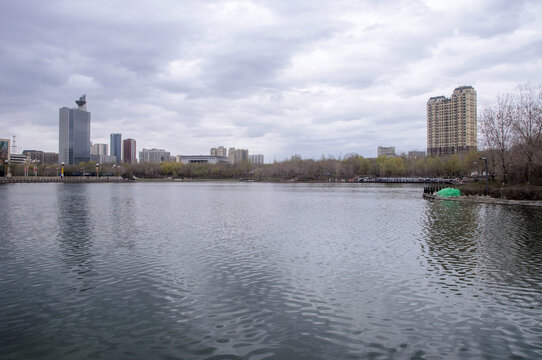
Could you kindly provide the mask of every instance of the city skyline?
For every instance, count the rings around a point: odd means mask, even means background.
[[[426,102],[431,97],[449,94],[450,90],[464,85],[472,85],[477,90],[479,110],[499,94],[512,91],[521,83],[542,84],[542,63],[538,44],[542,39],[542,4],[528,1],[506,2],[447,3],[436,1],[370,2],[298,2],[291,4],[271,2],[231,1],[216,3],[162,1],[151,5],[130,3],[131,10],[118,17],[120,3],[101,5],[55,1],[46,4],[22,2],[0,4],[2,27],[0,46],[5,55],[1,60],[0,136],[7,138],[17,135],[19,149],[39,149],[47,152],[58,151],[58,107],[72,102],[75,95],[86,94],[92,105],[92,142],[109,144],[110,133],[125,133],[146,148],[165,148],[173,154],[206,154],[215,143],[249,149],[251,153],[264,154],[266,161],[282,160],[298,153],[304,158],[337,157],[353,152],[372,158],[378,145],[393,146],[400,152],[427,149]]]

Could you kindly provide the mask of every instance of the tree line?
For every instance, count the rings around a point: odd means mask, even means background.
[[[305,159],[295,156],[283,161],[277,161],[271,164],[251,164],[247,161],[236,164],[220,164],[198,163],[183,164],[173,162],[130,164],[123,164],[114,167],[110,164],[101,164],[98,170],[99,176],[120,176],[128,178],[147,178],[218,179],[251,179],[261,181],[337,181],[353,179],[357,177],[435,177],[458,178],[481,172],[482,164],[477,160],[480,154],[476,152],[468,154],[413,159],[405,157],[388,157],[366,158],[357,154],[349,154],[342,159],[328,158],[323,157],[319,160]],[[86,162],[75,165],[66,165],[64,170],[65,176],[96,176],[96,164],[92,162]],[[45,176],[54,176],[60,174],[60,166],[56,165],[40,166],[38,174]],[[14,175],[22,175],[22,165],[13,165],[11,171]]]
[[[520,86],[513,92],[500,95],[483,109],[479,118],[479,131],[481,148],[489,163],[489,171],[498,175],[504,182],[523,183],[529,183],[533,184],[542,182],[542,87],[528,84]]]

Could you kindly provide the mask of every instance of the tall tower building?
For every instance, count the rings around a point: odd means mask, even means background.
[[[136,156],[136,141],[133,139],[126,139],[124,140],[123,141],[123,145],[124,163],[136,164],[137,163]]]
[[[472,86],[461,86],[454,90],[450,99],[443,96],[431,97],[427,103],[427,156],[455,154],[463,152],[467,152],[477,149],[477,97],[476,92]]]
[[[76,164],[80,162],[86,162],[90,160],[90,120],[91,114],[87,111],[86,104],[86,95],[82,95],[76,102],[79,108],[71,108],[63,107],[59,109],[59,162],[67,164]]]
[[[119,133],[111,133],[110,136],[110,154],[111,156],[115,156],[116,160],[116,163],[119,164],[122,162],[122,135]]]

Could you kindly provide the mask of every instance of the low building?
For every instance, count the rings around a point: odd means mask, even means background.
[[[23,154],[29,157],[31,161],[33,161],[37,162],[41,164],[44,163],[44,153],[43,151],[35,150],[23,150]]]
[[[152,148],[154,149],[142,149],[142,150],[139,154],[139,161],[140,163],[151,162],[169,162],[171,158],[170,152],[168,152],[162,149],[158,149]]]
[[[184,163],[182,164],[197,163],[204,163],[215,164],[228,163],[228,158],[223,156],[207,155],[178,155],[177,158],[177,162]]]
[[[409,151],[408,154],[408,158],[410,159],[414,159],[414,160],[418,159],[422,159],[426,157],[426,152],[424,151]]]
[[[44,152],[43,155],[43,164],[58,164],[59,162],[59,157],[58,153],[54,152]]]
[[[11,153],[10,156],[9,162],[12,164],[23,164],[28,161],[30,161],[30,157],[24,154],[15,154]]]
[[[377,157],[386,156],[396,156],[395,151],[395,147],[386,147],[378,146],[377,149]]]
[[[116,157],[115,155],[111,155],[103,154],[104,155],[98,154],[91,154],[90,159],[90,160],[100,164],[115,164],[116,162]]]

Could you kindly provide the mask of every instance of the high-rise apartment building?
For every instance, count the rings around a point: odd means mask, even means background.
[[[230,147],[228,151],[228,161],[231,165],[232,164],[238,163],[242,161],[247,161],[249,160],[249,156],[248,149],[236,149],[232,147]]]
[[[136,164],[137,163],[136,154],[136,141],[133,139],[128,138],[128,139],[123,140],[123,159],[124,163]]]
[[[249,155],[249,162],[252,164],[263,164],[264,162],[264,155],[262,154],[251,154],[253,155]]]
[[[477,97],[476,92],[472,86],[462,86],[455,89],[452,94],[451,99],[444,96],[431,97],[427,103],[427,156],[454,154],[462,152],[467,152],[477,149]]]
[[[59,162],[67,164],[76,164],[80,162],[86,162],[90,160],[90,122],[91,114],[87,111],[86,104],[86,95],[82,95],[76,102],[79,108],[71,108],[63,107],[59,109]]]
[[[122,135],[119,133],[111,133],[110,136],[110,154],[111,156],[115,156],[116,160],[116,163],[120,164],[122,161]]]
[[[220,146],[217,148],[211,148],[210,153],[211,156],[216,156],[227,157],[227,150],[224,146]]]

